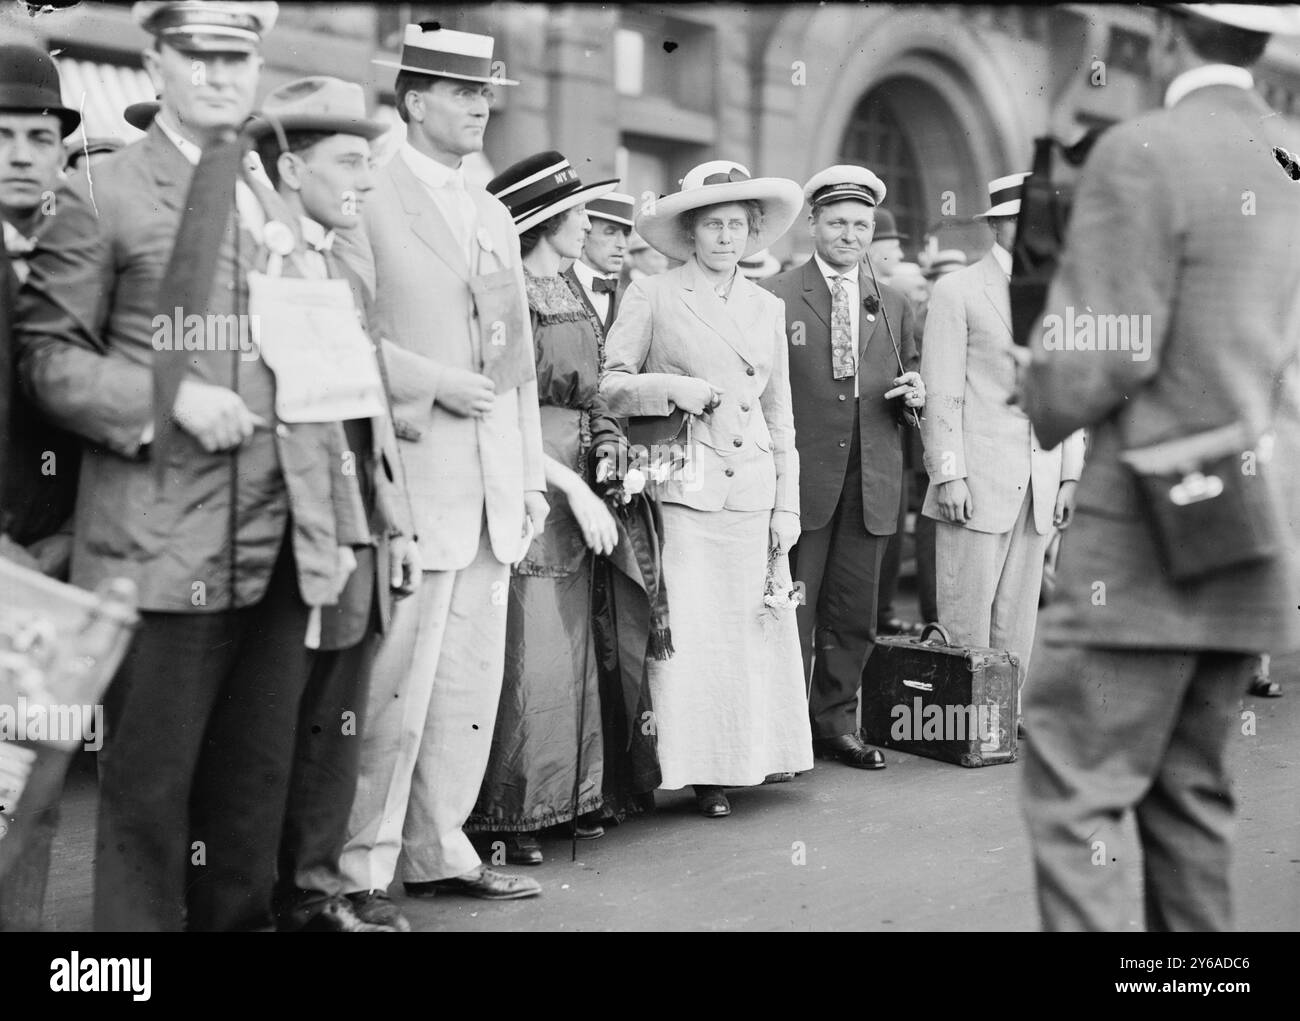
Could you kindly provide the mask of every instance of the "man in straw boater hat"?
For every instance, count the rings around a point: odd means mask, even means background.
[[[484,190],[465,183],[461,158],[482,148],[492,86],[517,84],[494,73],[492,37],[412,24],[406,28],[395,87],[399,115],[407,127],[405,142],[380,173],[357,232],[341,234],[341,255],[373,284],[377,314],[390,328],[386,350],[395,414],[406,426],[401,443],[425,575],[417,595],[398,604],[373,668],[358,787],[341,862],[345,888],[362,920],[393,923],[401,917],[386,891],[400,868],[408,896],[430,897],[439,891],[499,900],[538,895],[535,881],[485,867],[462,828],[476,801],[488,761],[503,674],[509,567],[543,531],[548,510],[533,348],[518,237],[508,208]]]
[[[899,292],[873,281],[868,251],[887,186],[865,166],[837,165],[815,174],[803,188],[815,252],[809,260],[763,283],[784,302],[796,439],[799,451],[802,534],[792,556],[794,579],[803,585],[805,601],[797,610],[815,752],[860,770],[885,768],[883,754],[862,744],[858,730],[858,694],[864,666],[874,646],[878,582],[885,546],[897,527],[902,489],[904,408],[925,407],[925,389],[918,374],[911,307]]]
[[[937,279],[929,302],[920,366],[930,399],[922,427],[924,462],[930,481],[921,513],[935,520],[936,599],[940,622],[959,646],[1005,649],[1019,660],[1018,685],[1024,687],[1033,640],[1046,551],[1055,529],[1069,524],[1084,451],[1082,433],[1051,449],[1044,448],[1023,410],[1009,402],[1014,390],[1009,282],[1011,258],[1025,172],[998,178],[989,184],[990,208],[978,214],[995,234],[993,248],[976,264]]]
[[[0,268],[0,473],[0,556],[55,576],[66,577],[68,542],[64,527],[74,506],[79,441],[46,422],[24,395],[14,368],[15,303],[20,282],[28,273],[27,259],[58,210],[67,188],[61,180],[62,140],[77,130],[81,115],[62,104],[58,72],[52,58],[37,45],[23,42],[0,44],[0,224],[3,228],[4,261]],[[22,752],[0,746],[0,761],[9,752],[31,760],[23,801],[16,805],[4,793],[0,796],[0,931],[34,931],[39,929],[52,842],[57,828],[59,800],[71,753],[48,744],[24,741]]]
[[[343,891],[338,866],[356,785],[363,712],[375,652],[391,618],[394,599],[411,594],[420,577],[418,557],[411,545],[411,512],[402,484],[402,466],[388,409],[386,373],[370,334],[351,338],[363,348],[351,356],[383,391],[383,414],[344,420],[350,458],[358,479],[374,545],[356,551],[357,564],[337,603],[321,612],[319,639],[299,714],[295,759],[279,856],[275,906],[279,931],[393,931],[397,927],[359,921]],[[354,227],[375,182],[369,143],[388,130],[387,126],[367,117],[362,87],[330,77],[315,76],[288,83],[268,95],[248,132],[255,140],[261,165],[306,243],[283,268],[284,276],[345,282],[358,312],[367,304],[362,282],[331,253],[335,231]],[[337,350],[321,356],[336,361]]]
[[[1158,11],[1153,57],[1165,107],[1107,129],[1088,159],[1076,194],[1065,251],[1030,346],[1024,405],[1045,445],[1087,427],[1093,440],[1078,496],[1079,512],[1060,553],[1057,594],[1041,622],[1034,680],[1024,695],[1030,734],[1021,797],[1032,842],[1042,927],[1051,930],[1121,930],[1133,925],[1139,862],[1148,930],[1226,930],[1234,927],[1230,881],[1234,804],[1228,758],[1255,653],[1300,648],[1300,566],[1296,561],[1300,404],[1295,360],[1300,346],[1300,188],[1277,163],[1274,147],[1300,149],[1297,131],[1255,93],[1250,70],[1276,32],[1300,37],[1300,7],[1181,3]],[[1145,351],[1061,341],[1059,323],[1086,314],[1146,319]],[[1142,855],[1127,854],[1121,827],[1134,812]],[[1218,509],[1211,478],[1244,503]],[[1268,514],[1239,514],[1246,502]]]
[[[579,294],[596,316],[606,336],[612,325],[624,288],[620,288],[620,281],[633,223],[635,201],[631,196],[612,191],[587,203],[585,208],[591,224],[581,255],[564,274],[571,282],[577,284]]]
[[[812,767],[811,743],[786,554],[799,537],[799,462],[791,410],[783,303],[741,275],[738,261],[776,241],[796,218],[802,201],[798,183],[782,178],[752,178],[746,168],[729,160],[714,160],[688,171],[680,191],[642,205],[635,227],[652,247],[683,265],[630,285],[607,341],[601,390],[614,414],[644,421],[653,455],[677,445],[688,452],[684,470],[672,459],[668,478],[656,484],[664,521],[663,571],[667,579],[673,656],[648,663],[664,789],[693,785],[700,813],[713,819],[731,813],[723,788],[754,785]]]
[[[354,560],[351,548],[370,542],[359,488],[344,459],[347,440],[340,420],[286,420],[279,402],[298,378],[280,379],[240,327],[253,320],[253,274],[295,250],[295,233],[241,175],[239,129],[251,112],[261,64],[260,39],[277,17],[275,3],[137,3],[132,15],[154,37],[143,62],[164,99],[144,139],[106,158],[90,178],[74,179],[75,201],[62,205],[22,300],[29,313],[21,333],[25,379],[47,412],[86,438],[71,571],[73,583],[92,588],[106,577],[125,575],[138,585],[142,621],[130,651],[106,698],[95,887],[95,926],[106,930],[231,930],[269,928],[276,856],[291,771],[298,706],[308,673],[306,638],[312,608],[335,602]]]

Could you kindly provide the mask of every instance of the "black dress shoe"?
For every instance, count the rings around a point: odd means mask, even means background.
[[[814,739],[813,750],[818,757],[837,761],[855,768],[876,770],[886,768],[886,763],[880,751],[868,748],[853,733],[832,738]]]
[[[498,872],[486,866],[481,866],[474,871],[458,877],[427,882],[405,882],[404,887],[407,895],[414,898],[429,898],[441,893],[457,894],[491,900],[523,899],[539,895],[543,891],[538,883],[529,878]]]
[[[1249,686],[1249,694],[1258,697],[1279,698],[1284,694],[1280,682],[1263,675],[1255,675],[1252,679]]]
[[[699,811],[707,818],[716,818],[728,816],[732,810],[721,786],[693,785]]]
[[[542,864],[544,859],[543,853],[539,842],[535,834],[527,832],[504,834],[500,838],[505,843],[506,859],[507,864],[533,866]]]

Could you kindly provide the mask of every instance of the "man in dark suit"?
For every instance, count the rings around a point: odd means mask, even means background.
[[[336,605],[321,608],[320,632],[299,714],[296,747],[280,854],[275,907],[279,931],[399,931],[399,925],[360,921],[345,895],[338,865],[358,776],[362,716],[377,646],[390,621],[394,596],[411,594],[420,576],[418,556],[411,547],[412,522],[390,413],[343,422],[374,545],[356,551],[357,564]],[[358,312],[367,308],[363,284],[332,252],[334,231],[354,227],[374,182],[369,143],[388,128],[366,117],[364,93],[359,85],[318,75],[289,83],[265,97],[261,115],[252,128],[262,166],[289,216],[296,220],[306,242],[291,274],[312,279],[341,279],[349,283]],[[387,386],[384,360],[375,347],[375,364]],[[284,131],[285,150],[270,122],[273,115]]]
[[[0,226],[4,227],[0,261],[0,556],[54,576],[66,576],[68,537],[62,526],[71,517],[79,450],[75,438],[46,424],[18,388],[14,342],[17,288],[28,272],[27,257],[50,218],[58,209],[61,192],[62,139],[77,129],[81,115],[62,105],[57,70],[47,52],[31,44],[19,43],[0,46]],[[43,742],[18,742],[35,753],[19,805],[0,796],[0,931],[35,931],[39,929],[52,843],[57,828],[59,799],[71,753]]]
[[[887,539],[896,532],[901,496],[903,456],[903,408],[923,408],[925,396],[913,334],[913,313],[904,295],[882,284],[879,297],[863,264],[886,185],[871,171],[857,166],[834,166],[815,175],[804,188],[815,253],[807,262],[760,283],[785,302],[796,441],[801,464],[800,497],[802,535],[790,555],[794,579],[805,595],[797,616],[806,672],[810,682],[810,710],[815,753],[857,768],[880,769],[886,765],[880,752],[864,746],[858,736],[857,703],[862,671],[874,645],[879,573]]]
[[[1295,131],[1254,93],[1249,67],[1263,52],[1272,30],[1300,31],[1297,9],[1215,5],[1213,15],[1162,8],[1155,53],[1169,82],[1163,108],[1107,130],[1088,159],[1076,197],[1063,258],[1031,345],[1024,405],[1044,446],[1055,445],[1079,428],[1089,428],[1093,446],[1078,487],[1076,519],[1060,551],[1058,593],[1039,626],[1035,680],[1023,697],[1030,732],[1022,801],[1033,844],[1041,921],[1046,930],[1120,930],[1127,926],[1137,862],[1142,869],[1148,930],[1226,930],[1233,925],[1229,884],[1233,799],[1227,759],[1255,652],[1300,646],[1300,571],[1295,558],[1295,466],[1300,460],[1300,428],[1295,365],[1300,336],[1299,188],[1277,164],[1271,147],[1300,148]],[[1224,454],[1243,467],[1242,485],[1264,486],[1282,509],[1273,534],[1284,553],[1174,582],[1157,545],[1158,526],[1122,454],[1241,422],[1246,436]],[[1073,316],[1076,336],[1087,315],[1139,319],[1129,343],[1077,344],[1059,326]],[[1206,553],[1220,554],[1246,531],[1229,525],[1198,537]],[[1123,854],[1121,826],[1129,810],[1135,813],[1142,855]]]
[[[585,241],[582,254],[564,274],[602,325],[603,332],[607,335],[616,315],[625,287],[619,288],[620,276],[633,224],[634,198],[613,191],[586,204],[585,209],[591,223],[591,229]]]
[[[371,541],[356,475],[349,472],[341,421],[285,421],[276,402],[284,385],[239,329],[250,321],[247,288],[252,270],[266,271],[272,256],[293,256],[297,237],[244,180],[226,180],[203,149],[221,147],[250,113],[260,67],[259,40],[275,19],[274,3],[164,3],[135,5],[136,20],[156,38],[144,62],[165,99],[145,139],[106,158],[90,180],[79,178],[31,258],[31,273],[20,298],[19,344],[24,381],[47,416],[90,440],[82,460],[71,579],[86,588],[119,574],[137,583],[142,620],[130,651],[106,698],[95,892],[95,927],[108,930],[252,929],[270,926],[275,863],[294,749],[294,729],[307,670],[306,636],[312,608],[335,603],[359,548]],[[177,275],[167,269],[180,227],[198,227],[186,248],[216,253],[207,301],[176,313]],[[165,374],[180,357],[185,372],[167,419],[155,418],[155,373]]]

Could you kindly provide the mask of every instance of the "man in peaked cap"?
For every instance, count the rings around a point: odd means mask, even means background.
[[[635,199],[631,196],[615,192],[610,192],[587,203],[585,208],[592,227],[585,240],[582,254],[564,274],[602,324],[607,335],[614,320],[623,290],[619,285],[633,223]]]
[[[71,580],[87,587],[118,574],[137,582],[142,620],[126,659],[107,695],[95,881],[95,926],[107,930],[241,930],[270,928],[275,865],[294,751],[294,732],[308,669],[307,631],[313,608],[335,603],[359,548],[369,547],[370,531],[341,421],[284,421],[277,403],[280,385],[268,362],[227,330],[250,322],[248,286],[252,271],[267,271],[272,254],[292,258],[298,243],[270,189],[255,190],[226,145],[251,112],[259,74],[258,39],[274,20],[275,4],[172,3],[138,5],[134,15],[154,36],[143,60],[163,101],[144,139],[106,158],[89,181],[81,175],[33,258],[33,274],[20,299],[24,379],[48,415],[85,437]],[[182,269],[202,252],[212,253],[211,276],[184,287]],[[179,366],[183,370],[170,408],[155,406],[155,386]],[[184,321],[185,340],[199,334],[199,351],[172,344]]]
[[[815,174],[803,188],[815,252],[807,262],[759,283],[785,302],[796,441],[801,466],[800,491],[802,534],[791,553],[791,572],[805,594],[796,614],[810,693],[809,707],[816,754],[861,769],[883,769],[886,763],[880,752],[862,745],[857,726],[858,692],[865,663],[874,646],[879,574],[887,540],[896,531],[902,492],[903,448],[902,405],[916,410],[925,406],[925,391],[918,373],[911,307],[902,294],[882,283],[879,296],[864,265],[886,184],[864,166],[838,165]]]
[[[1079,428],[1091,430],[1091,453],[1079,484],[1078,513],[1058,562],[1056,596],[1040,623],[1035,676],[1024,696],[1030,736],[1022,776],[1023,809],[1032,843],[1039,913],[1046,930],[1122,930],[1140,909],[1149,931],[1224,931],[1234,927],[1230,879],[1235,819],[1230,750],[1240,739],[1242,700],[1257,653],[1300,648],[1300,566],[1296,562],[1300,404],[1295,361],[1300,340],[1299,186],[1276,163],[1273,148],[1300,149],[1296,128],[1257,95],[1251,70],[1275,33],[1300,35],[1300,7],[1196,3],[1159,11],[1152,51],[1156,80],[1167,86],[1163,107],[1107,129],[1088,159],[1075,195],[1068,242],[1030,348],[1024,405],[1043,444],[1055,444]],[[1276,555],[1229,564],[1201,578],[1173,581],[1158,551],[1152,507],[1123,458],[1125,451],[1180,441],[1232,422],[1246,423],[1252,449],[1266,430],[1276,437],[1270,458],[1228,448],[1245,484],[1272,490],[1254,497],[1281,507]],[[1049,342],[1047,328],[1069,312],[1146,319],[1145,355]],[[1216,553],[1239,537],[1221,524],[1184,540]],[[1122,840],[1132,811],[1142,853],[1116,855],[1109,849]],[[1294,799],[1270,788],[1281,813],[1294,812]],[[1132,903],[1140,869],[1144,904]]]
[[[496,73],[491,36],[412,25],[406,27],[394,91],[407,139],[381,171],[357,231],[340,234],[340,255],[373,285],[378,315],[390,328],[386,347],[395,414],[411,427],[401,442],[425,574],[417,594],[397,605],[373,670],[359,781],[341,862],[346,891],[363,921],[394,921],[401,916],[386,892],[399,871],[409,896],[430,897],[439,891],[496,900],[536,896],[542,888],[533,880],[485,867],[464,831],[487,769],[504,669],[509,565],[522,557],[532,535],[542,533],[548,512],[534,354],[518,237],[509,211],[499,200],[464,180],[462,157],[482,149],[492,86],[518,84]]]

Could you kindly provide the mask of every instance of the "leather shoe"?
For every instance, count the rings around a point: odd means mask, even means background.
[[[376,890],[368,890],[345,894],[346,899],[350,904],[355,915],[361,922],[373,926],[382,931],[395,931],[406,932],[410,930],[409,923],[384,891]]]
[[[695,785],[694,790],[699,811],[706,817],[713,818],[726,817],[732,812],[722,786]]]
[[[1283,694],[1281,683],[1267,676],[1257,674],[1251,680],[1249,687],[1249,694],[1257,697],[1280,698]]]
[[[475,870],[458,877],[427,882],[404,883],[407,895],[416,898],[429,898],[438,893],[457,894],[490,900],[524,899],[540,895],[542,888],[536,881],[525,877],[498,872],[484,865]]]
[[[544,858],[540,843],[535,834],[526,832],[504,834],[504,839],[506,854],[506,862],[510,864],[533,866],[543,864]]]
[[[854,768],[876,770],[886,768],[886,762],[880,751],[866,747],[855,734],[849,734],[830,738],[814,739],[813,750],[818,757],[838,761]]]
[[[605,831],[596,813],[589,813],[578,818],[573,824],[575,836],[579,839],[597,839],[604,836]]]

